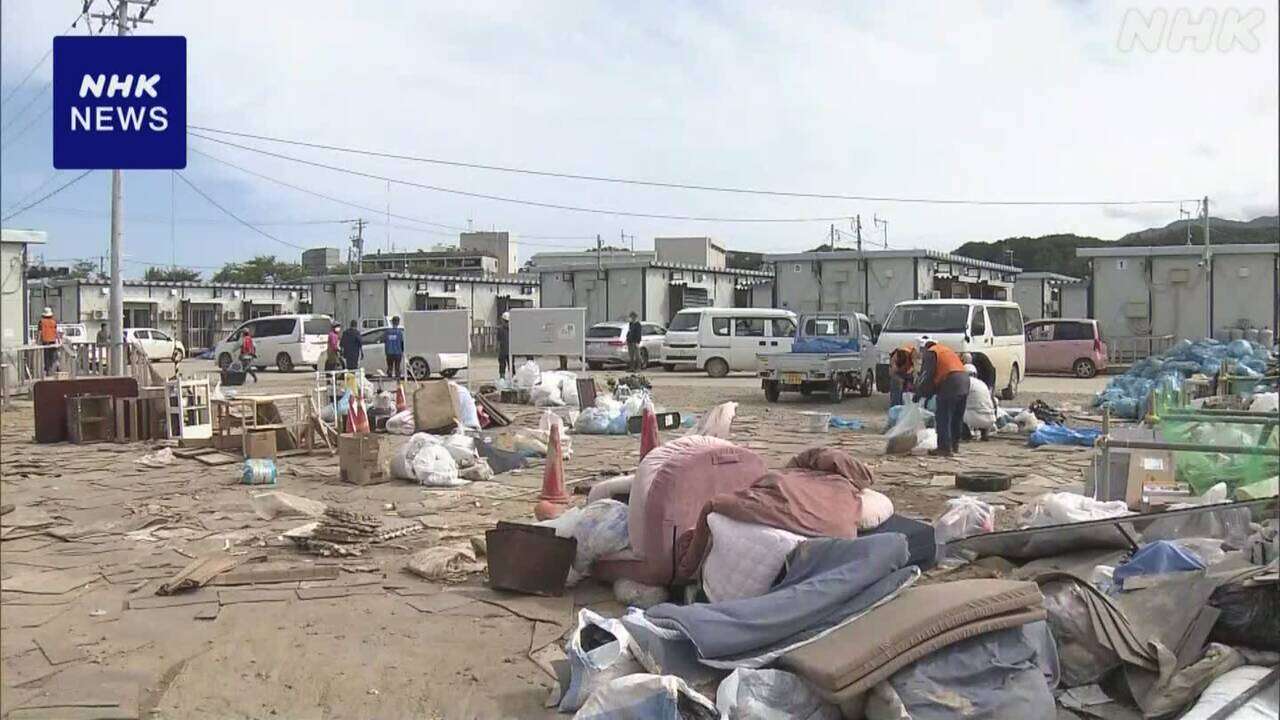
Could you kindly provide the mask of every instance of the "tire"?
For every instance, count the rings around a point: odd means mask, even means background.
[[[443,378],[450,379],[456,376],[458,372],[458,369],[449,369],[441,371],[441,375]]]
[[[873,370],[868,370],[866,376],[863,381],[860,391],[860,395],[865,398],[870,397],[874,394],[876,381],[875,380],[875,375]]]
[[[661,365],[664,372],[675,372],[676,367],[675,364],[665,363]]]
[[[231,364],[233,360],[230,354],[224,352],[219,355],[217,363],[220,370],[226,370]]]
[[[1095,377],[1097,373],[1096,367],[1093,361],[1087,358],[1082,358],[1075,361],[1072,366],[1073,372],[1077,378],[1087,379]]]
[[[276,358],[276,365],[280,373],[288,373],[292,372],[294,368],[294,364],[290,355],[286,352],[281,352]]]
[[[597,371],[601,370],[603,366],[603,363],[596,361],[588,361],[587,365],[590,370]]]
[[[1012,400],[1016,398],[1018,390],[1020,375],[1018,366],[1015,363],[1012,367],[1008,386],[1002,390],[1001,397],[1004,400]]]
[[[774,403],[778,402],[781,394],[780,385],[779,381],[764,381],[764,391],[766,400],[770,403]]]
[[[713,378],[722,378],[728,375],[730,369],[727,361],[721,358],[712,358],[705,364],[705,369],[709,376]]]
[[[650,364],[649,354],[647,349],[641,348],[639,352],[639,358],[641,370],[642,369],[648,368]]]
[[[185,357],[185,355],[181,349],[175,349],[170,359],[175,363],[181,362]]]
[[[428,378],[430,374],[430,369],[429,365],[424,358],[418,357],[411,358],[407,365],[407,373],[413,380],[424,380]]]
[[[800,394],[805,397],[808,397],[812,395],[813,391],[812,387],[804,385],[801,385],[800,390]]]
[[[844,386],[839,377],[833,377],[828,386],[828,400],[833,403],[838,403],[842,401],[844,396]]]

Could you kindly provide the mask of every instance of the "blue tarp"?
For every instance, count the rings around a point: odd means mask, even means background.
[[[1203,562],[1197,557],[1175,543],[1167,540],[1159,540],[1143,546],[1126,562],[1120,565],[1114,570],[1113,577],[1116,584],[1122,587],[1126,578],[1144,575],[1200,570],[1204,568]]]
[[[1030,434],[1027,444],[1031,447],[1039,447],[1045,445],[1077,445],[1091,448],[1101,434],[1101,430],[1089,428],[1074,429],[1066,426],[1045,423]]]
[[[793,341],[791,352],[795,353],[839,353],[857,351],[861,348],[857,338],[843,338],[839,339],[823,337],[801,337]]]
[[[1122,375],[1112,378],[1105,389],[1094,398],[1094,407],[1108,406],[1115,417],[1136,418],[1145,412],[1144,403],[1149,392],[1158,387],[1177,387],[1179,380],[1199,372],[1210,376],[1217,373],[1224,359],[1236,360],[1236,373],[1257,378],[1264,372],[1268,356],[1267,348],[1243,339],[1226,343],[1212,339],[1205,339],[1194,342],[1184,339],[1159,356],[1144,359],[1136,363]]]

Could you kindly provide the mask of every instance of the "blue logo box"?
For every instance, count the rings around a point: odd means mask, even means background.
[[[129,36],[117,37],[59,36],[53,39],[53,166],[58,169],[181,169],[186,167],[186,37],[176,36]]]

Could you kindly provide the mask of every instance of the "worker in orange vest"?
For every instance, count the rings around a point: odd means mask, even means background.
[[[915,396],[922,405],[928,398],[937,395],[935,424],[939,446],[928,454],[946,457],[958,453],[959,449],[970,380],[962,359],[951,349],[925,336],[921,336],[920,343],[922,354],[921,369]]]
[[[45,347],[43,352],[45,373],[49,374],[56,370],[58,351],[59,334],[56,321],[51,307],[45,307],[37,326],[38,342]]]

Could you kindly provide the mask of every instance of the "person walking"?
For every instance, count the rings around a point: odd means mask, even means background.
[[[37,325],[37,333],[39,345],[45,346],[43,351],[44,371],[46,375],[56,371],[58,356],[58,340],[59,342],[57,323],[51,308],[46,306],[42,311],[42,315]]]
[[[258,377],[254,369],[254,365],[257,355],[256,348],[250,327],[245,327],[242,333],[240,348],[240,363],[244,371],[248,376],[252,377],[254,382],[258,382]]]
[[[629,315],[629,322],[626,335],[626,340],[628,352],[628,368],[631,373],[638,373],[643,369],[642,365],[640,344],[642,339],[642,328],[637,313],[633,311]]]
[[[101,323],[95,338],[95,354],[96,352],[95,366],[100,369],[106,367],[110,343],[110,335],[107,323]]]
[[[327,337],[327,341],[325,359],[325,368],[326,372],[341,371],[343,368],[343,362],[340,353],[340,338],[339,331],[341,327],[339,323],[333,322]]]
[[[355,370],[359,368],[362,354],[362,340],[357,321],[353,319],[346,330],[341,335],[339,343],[346,370]]]
[[[929,397],[937,396],[935,419],[938,441],[937,449],[929,452],[930,455],[948,457],[959,452],[962,429],[969,388],[969,376],[960,357],[951,349],[925,336],[921,338],[922,352],[921,372],[917,385],[916,399],[923,405]]]
[[[892,352],[889,359],[890,383],[890,407],[903,405],[905,392],[914,392],[914,375],[917,357],[917,351],[914,345],[903,345]]]
[[[402,378],[403,368],[404,338],[404,330],[400,325],[400,316],[392,316],[391,321],[391,326],[384,331],[384,353],[386,360],[386,369],[387,375],[398,380]]]
[[[508,372],[510,361],[510,353],[509,330],[510,315],[509,311],[504,311],[499,320],[496,330],[498,362],[499,368],[499,377],[505,380]]]

